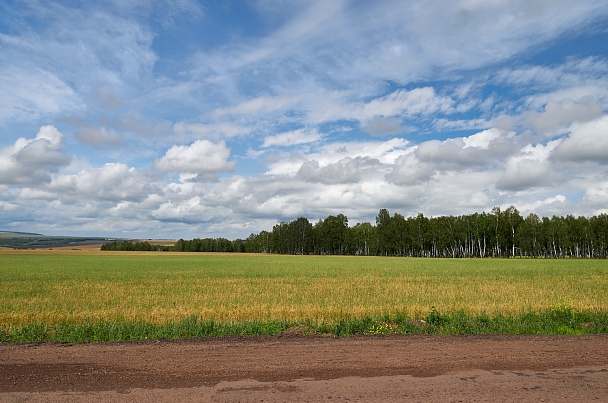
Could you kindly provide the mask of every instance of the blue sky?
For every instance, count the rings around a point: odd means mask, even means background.
[[[0,229],[43,233],[155,238],[240,237],[270,229],[274,224],[304,216],[313,221],[343,212],[352,224],[374,220],[381,207],[408,216],[421,212],[428,216],[469,214],[514,205],[522,215],[594,215],[608,212],[608,5],[605,1],[469,0],[416,2],[332,0],[188,1],[4,1],[0,3]]]

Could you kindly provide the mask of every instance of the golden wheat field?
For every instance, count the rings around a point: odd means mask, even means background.
[[[0,326],[5,328],[36,323],[76,323],[86,320],[131,320],[161,324],[193,316],[225,322],[283,319],[293,321],[306,319],[330,322],[341,319],[404,312],[411,316],[424,315],[434,307],[444,312],[466,311],[471,313],[506,314],[547,309],[551,305],[564,304],[580,310],[608,310],[608,263],[602,260],[544,259],[434,259],[319,256],[283,256],[255,254],[215,254],[103,252],[93,249],[79,250],[58,250],[19,251],[5,250],[0,252]]]

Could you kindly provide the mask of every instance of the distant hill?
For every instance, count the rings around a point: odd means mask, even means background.
[[[32,233],[23,232],[7,231],[0,231],[0,238],[11,238],[24,237],[39,236],[43,236],[42,234]]]
[[[8,231],[0,231],[0,247],[23,249],[31,249],[75,246],[73,247],[95,244],[104,244],[109,242],[116,241],[116,238],[90,237],[56,236],[47,236],[40,234],[22,232]]]

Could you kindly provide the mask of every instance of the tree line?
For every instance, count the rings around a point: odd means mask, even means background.
[[[206,238],[202,239],[197,238],[190,240],[179,239],[172,248],[173,251],[184,252],[226,252],[230,253],[235,252],[245,252],[246,250],[244,241],[239,239],[231,241],[225,238]]]
[[[475,213],[470,215],[454,216],[426,217],[421,213],[414,217],[406,217],[396,212],[392,217],[387,209],[380,209],[375,224],[361,222],[349,228],[347,217],[341,214],[322,219],[313,225],[308,219],[301,217],[295,220],[275,225],[272,230],[250,235],[244,242],[246,252],[260,253],[387,256],[483,258],[487,257],[608,258],[608,214],[602,214],[588,218],[583,216],[541,217],[531,214],[524,218],[514,206],[502,210],[496,206],[490,213]]]
[[[238,252],[306,255],[350,255],[469,258],[503,257],[584,258],[608,258],[608,214],[602,214],[588,218],[583,216],[567,216],[539,217],[535,213],[523,218],[516,208],[512,206],[504,210],[496,207],[489,213],[475,213],[470,215],[426,217],[421,213],[414,217],[406,217],[397,213],[391,215],[387,209],[380,209],[374,225],[367,222],[349,226],[347,217],[343,214],[331,215],[313,224],[306,218],[302,217],[275,225],[272,230],[252,234],[246,239],[209,238],[188,240],[180,239],[171,247],[162,247],[143,242],[134,243],[122,241],[104,245],[101,250],[167,250],[183,252]]]
[[[172,246],[158,245],[153,245],[146,241],[138,242],[129,241],[125,240],[115,241],[107,243],[101,246],[101,251],[167,251],[171,250]]]
[[[188,252],[245,252],[246,250],[244,241],[239,239],[233,241],[223,238],[208,238],[202,239],[197,238],[190,240],[179,239],[173,246],[157,245],[153,245],[146,241],[136,242],[125,240],[111,242],[102,245],[101,250],[106,251],[165,251]]]

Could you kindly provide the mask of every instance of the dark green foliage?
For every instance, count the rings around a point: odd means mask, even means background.
[[[441,313],[437,311],[435,307],[432,307],[430,312],[425,318],[426,323],[433,326],[440,327],[450,320],[449,319],[446,315],[442,315]]]
[[[104,251],[169,251],[171,247],[167,246],[157,245],[153,245],[146,241],[141,242],[123,241],[115,241],[102,245],[101,250]]]
[[[608,214],[603,214],[589,218],[569,216],[565,217],[540,218],[533,213],[524,219],[513,206],[503,210],[495,207],[491,213],[485,213],[460,216],[446,216],[429,218],[420,213],[415,217],[406,218],[398,213],[391,216],[387,209],[380,209],[374,226],[369,223],[360,223],[351,228],[345,215],[330,216],[313,225],[304,218],[276,225],[271,232],[264,231],[259,234],[251,234],[244,243],[246,252],[290,254],[331,254],[466,258],[504,257],[521,258],[608,258]]]
[[[348,224],[348,218],[344,215],[340,214],[336,216],[329,215],[326,219],[320,221],[315,225],[313,230],[314,246],[314,253],[324,255],[335,255],[348,254],[347,241],[347,234],[349,229]]]
[[[197,238],[190,240],[179,239],[171,249],[172,251],[183,252],[222,252],[226,253],[237,252],[245,252],[245,241],[238,239],[233,241],[223,238],[206,238],[202,239]]]
[[[368,317],[363,318],[345,319],[341,319],[333,328],[333,334],[337,337],[344,337],[357,334],[363,334],[366,330],[370,328],[374,322],[372,318]]]

